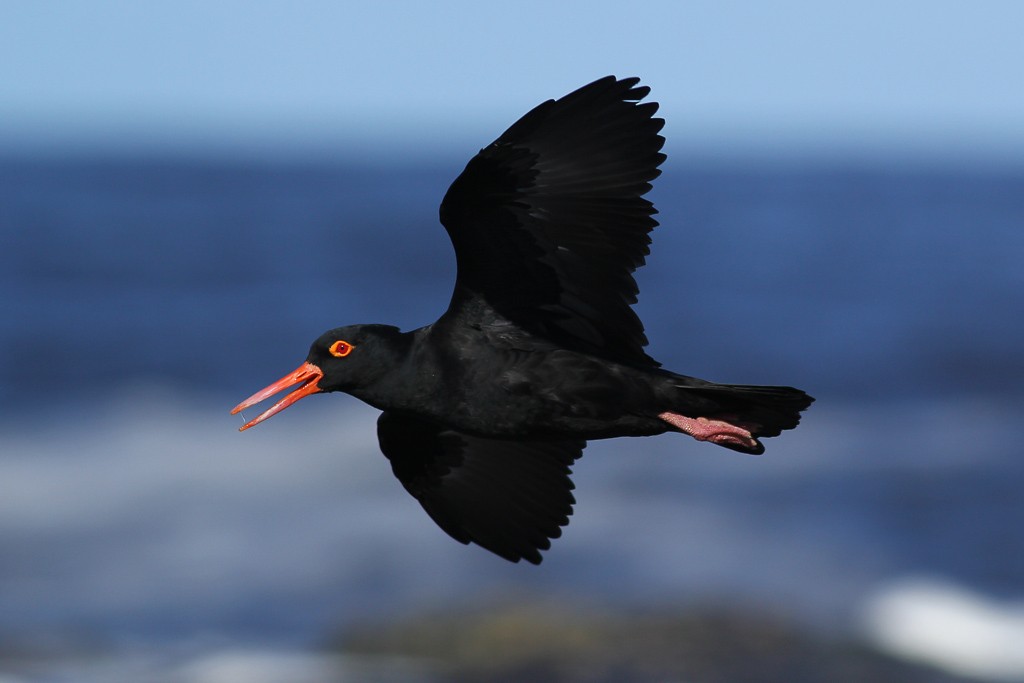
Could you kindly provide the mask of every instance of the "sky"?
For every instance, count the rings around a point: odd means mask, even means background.
[[[669,152],[690,149],[812,153],[872,151],[945,154],[1024,159],[1024,40],[1024,2],[930,0],[822,2],[812,0],[663,2],[481,2],[307,2],[76,0],[54,3],[0,0],[0,149],[138,149],[261,150],[301,153],[356,149],[385,156],[426,154],[485,145],[528,108],[609,73],[640,76],[651,86],[668,122]]]

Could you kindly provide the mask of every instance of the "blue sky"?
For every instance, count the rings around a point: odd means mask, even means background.
[[[296,151],[354,149],[385,154],[414,154],[482,146],[528,108],[608,73],[640,76],[651,85],[668,121],[669,152],[690,149],[812,153],[882,151],[1024,159],[1024,40],[1024,1],[956,2],[945,0],[864,1],[855,3],[805,1],[605,2],[409,2],[75,1],[40,3],[0,0],[0,148],[151,147]]]

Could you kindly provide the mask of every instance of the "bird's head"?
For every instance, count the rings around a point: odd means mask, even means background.
[[[289,388],[296,387],[270,408],[241,427],[240,432],[256,425],[283,410],[306,396],[317,393],[337,391],[353,393],[371,385],[395,365],[395,351],[403,335],[396,327],[384,325],[353,325],[333,329],[320,336],[311,346],[306,361],[294,371],[249,397],[234,408],[230,414],[236,414]]]

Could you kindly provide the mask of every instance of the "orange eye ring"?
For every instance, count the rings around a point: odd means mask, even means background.
[[[341,358],[348,356],[355,348],[352,344],[346,341],[340,340],[332,343],[328,350],[330,354],[336,357]]]

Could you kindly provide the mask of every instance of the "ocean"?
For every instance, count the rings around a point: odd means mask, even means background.
[[[617,606],[730,604],[770,609],[815,629],[856,634],[898,652],[876,616],[913,590],[938,585],[1014,616],[1024,595],[1024,447],[1017,437],[1024,387],[1024,168],[872,161],[669,162],[651,194],[660,212],[648,264],[637,273],[650,353],[673,371],[723,382],[794,385],[817,397],[799,429],[766,441],[767,453],[754,459],[675,435],[593,443],[575,467],[576,515],[539,567],[513,565],[447,538],[401,488],[375,446],[375,411],[344,395],[314,396],[242,435],[231,406],[297,366],[318,334],[341,324],[383,322],[410,329],[433,321],[446,307],[456,264],[436,207],[463,163],[441,159],[408,167],[362,162],[153,159],[80,156],[72,159],[7,157],[0,162],[0,637],[0,651],[45,652],[62,666],[85,650],[119,653],[110,667],[71,677],[61,668],[0,668],[0,681],[142,680],[165,663],[242,647],[300,654],[348,624],[474,604],[505,596]]]

